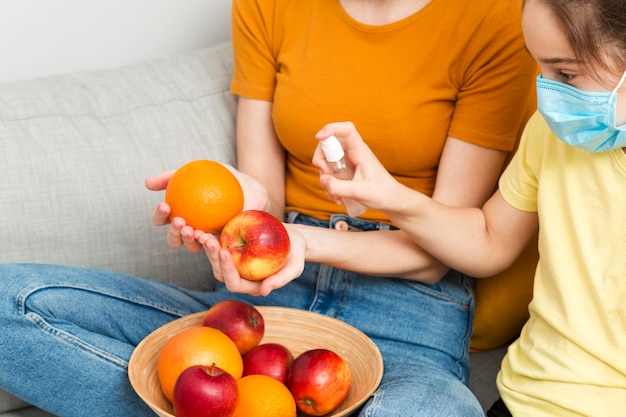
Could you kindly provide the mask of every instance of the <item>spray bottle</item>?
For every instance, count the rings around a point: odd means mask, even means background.
[[[321,142],[323,152],[334,177],[344,180],[351,180],[354,175],[354,167],[350,161],[345,157],[345,153],[338,139],[333,135],[332,135]],[[354,217],[356,217],[362,214],[366,211],[366,207],[354,200],[345,198],[342,201],[348,215]]]

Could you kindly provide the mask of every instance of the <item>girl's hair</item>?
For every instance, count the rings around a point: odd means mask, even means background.
[[[575,53],[578,60],[586,65],[593,71],[600,68],[616,70],[615,66],[619,66],[618,71],[623,72],[626,67],[626,0],[536,0],[552,10],[554,18],[559,22],[561,29],[566,36]]]

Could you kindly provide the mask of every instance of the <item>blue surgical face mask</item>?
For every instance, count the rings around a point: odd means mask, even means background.
[[[578,147],[590,152],[606,152],[614,149],[626,147],[626,125],[616,126],[616,116],[617,92],[626,78],[626,71],[613,92],[588,92],[577,89],[567,84],[548,80],[539,75],[537,79],[537,89],[538,109],[556,136],[570,145]]]

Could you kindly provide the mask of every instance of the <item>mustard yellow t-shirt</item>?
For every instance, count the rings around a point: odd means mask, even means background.
[[[338,0],[233,0],[233,41],[235,57],[235,72],[230,91],[241,96],[273,102],[273,121],[279,139],[286,151],[286,207],[320,219],[328,219],[331,214],[345,211],[329,199],[319,184],[319,172],[310,162],[316,145],[314,134],[327,122],[352,121],[384,166],[403,184],[430,195],[434,188],[438,164],[447,135],[481,146],[508,151],[513,149],[526,121],[535,107],[534,81],[536,66],[524,49],[520,25],[521,7],[519,0],[433,0],[420,11],[398,22],[380,26],[369,26],[355,21],[343,9]],[[369,211],[361,218],[388,221],[381,212]]]
[[[626,156],[621,149],[605,153],[592,153],[567,145],[552,134],[541,115],[537,113],[530,121],[521,141],[519,149],[500,181],[500,189],[507,202],[522,210],[537,211],[540,221],[539,246],[540,258],[535,276],[534,297],[530,305],[530,317],[519,338],[509,349],[498,377],[498,386],[502,397],[514,417],[590,416],[614,417],[626,415]]]

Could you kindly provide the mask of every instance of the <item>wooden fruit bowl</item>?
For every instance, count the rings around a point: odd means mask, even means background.
[[[348,398],[334,411],[326,416],[333,417],[348,416],[365,402],[377,388],[382,378],[383,370],[383,361],[379,350],[372,340],[359,330],[339,320],[316,313],[302,310],[279,307],[257,307],[265,321],[265,334],[261,343],[273,342],[282,344],[289,348],[295,357],[307,350],[317,348],[324,348],[332,350],[344,358],[350,367],[352,382]],[[128,372],[131,385],[142,400],[157,414],[162,417],[174,417],[172,404],[166,399],[161,390],[157,372],[157,359],[162,346],[174,335],[185,329],[201,325],[205,312],[199,312],[173,321],[157,329],[146,337],[136,348],[130,358]]]

